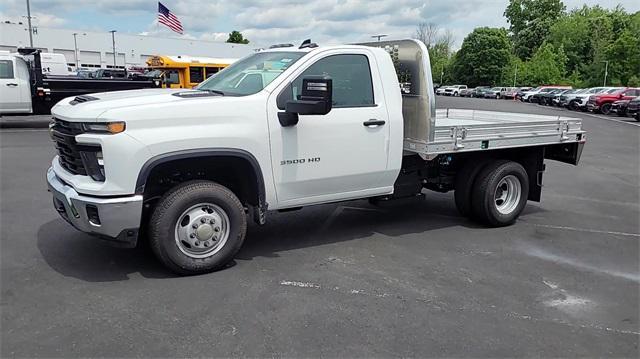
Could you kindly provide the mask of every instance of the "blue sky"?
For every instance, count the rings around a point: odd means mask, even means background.
[[[502,14],[509,0],[294,0],[263,1],[265,0],[163,0],[163,4],[180,18],[185,29],[184,37],[215,41],[224,41],[231,30],[239,30],[255,44],[263,45],[286,42],[296,42],[309,37],[319,43],[337,43],[369,40],[371,35],[382,33],[398,38],[411,36],[419,22],[432,22],[452,33],[456,44],[460,44],[465,35],[477,26],[508,26]],[[39,26],[65,28],[88,31],[108,31],[114,29],[121,32],[180,37],[165,28],[156,26],[157,1],[147,0],[30,0],[34,23]],[[585,4],[612,8],[621,3],[629,12],[640,11],[640,0],[564,0],[569,9]],[[0,20],[23,21],[26,14],[26,0],[1,0],[0,5]]]

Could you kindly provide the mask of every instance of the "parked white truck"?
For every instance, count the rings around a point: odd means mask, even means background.
[[[192,90],[151,89],[103,93],[64,99],[54,107],[51,134],[58,151],[46,175],[56,210],[76,228],[123,246],[135,246],[140,236],[148,237],[152,249],[162,263],[179,274],[194,274],[220,269],[231,260],[243,244],[249,219],[264,225],[269,210],[290,210],[310,205],[367,198],[374,202],[420,196],[425,189],[441,192],[455,190],[455,203],[462,214],[493,227],[514,223],[528,200],[540,201],[545,158],[577,165],[586,138],[579,119],[509,113],[436,109],[428,51],[423,43],[412,39],[355,45],[320,47],[307,43],[300,47],[276,48],[256,53],[238,61]],[[408,95],[401,93],[397,74],[400,70],[410,86]],[[258,71],[280,71],[277,76],[259,76]]]

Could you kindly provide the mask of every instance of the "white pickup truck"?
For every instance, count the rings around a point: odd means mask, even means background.
[[[192,90],[152,89],[92,94],[64,99],[54,107],[50,132],[58,151],[46,176],[58,213],[76,228],[123,246],[135,246],[139,237],[147,237],[154,252],[162,263],[179,274],[201,273],[223,268],[241,248],[249,219],[264,225],[269,210],[285,211],[316,204],[369,198],[373,203],[405,197],[420,197],[425,189],[441,192],[455,190],[455,203],[462,214],[493,227],[514,223],[528,200],[539,201],[545,158],[577,165],[586,138],[579,119],[468,110],[436,110],[428,50],[416,39],[365,44],[319,47],[307,42],[299,47],[276,48],[258,52],[231,65]],[[406,95],[401,91],[397,73],[402,72]]]

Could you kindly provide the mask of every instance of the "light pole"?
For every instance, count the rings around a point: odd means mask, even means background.
[[[604,79],[603,86],[607,87],[606,86],[606,84],[608,73],[608,69],[609,61],[600,61],[605,63],[605,68]]]
[[[79,35],[79,33],[73,33],[74,41],[75,56],[76,70],[80,69],[79,68],[79,58],[77,42],[77,35]],[[82,35],[86,35],[86,33],[82,33]]]
[[[378,43],[379,42],[381,38],[389,36],[385,34],[380,34],[378,35],[374,35],[370,37],[375,38],[377,38]]]
[[[516,87],[517,77],[518,67],[518,63],[516,63],[515,68],[514,76],[513,87]]]
[[[27,11],[28,29],[29,33],[30,47],[33,47],[32,26],[31,21],[30,4],[29,0],[26,0],[27,7]]]
[[[116,30],[113,30],[109,31],[112,35],[113,56],[113,67],[116,68],[116,53],[115,38],[115,34]]]

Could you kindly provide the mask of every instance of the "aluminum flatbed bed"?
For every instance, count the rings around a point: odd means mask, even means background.
[[[435,128],[433,140],[427,141],[421,141],[409,138],[405,138],[405,150],[418,153],[427,157],[454,152],[465,152],[530,146],[560,144],[584,141],[584,133],[581,120],[576,118],[515,113],[452,109],[441,109],[436,111]]]

